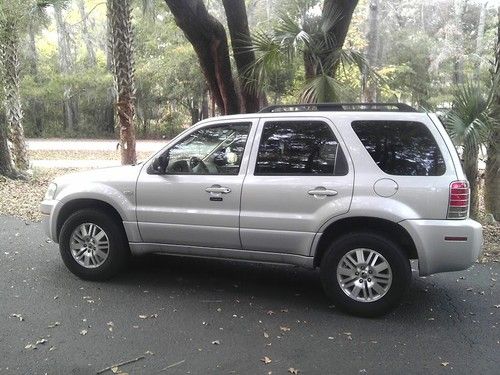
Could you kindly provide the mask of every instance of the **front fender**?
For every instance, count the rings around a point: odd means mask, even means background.
[[[79,199],[88,199],[102,201],[112,206],[120,215],[124,221],[136,221],[135,210],[135,195],[133,190],[125,190],[121,191],[111,186],[96,182],[88,182],[90,183],[75,184],[71,184],[58,193],[56,198],[60,203],[56,206],[59,210],[67,203]],[[58,212],[53,212],[53,216],[57,216]]]

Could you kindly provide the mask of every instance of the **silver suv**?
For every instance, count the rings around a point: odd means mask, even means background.
[[[436,115],[421,112],[402,104],[317,104],[313,105],[273,106],[255,114],[227,116],[205,120],[183,132],[145,162],[137,165],[88,171],[59,177],[51,184],[41,205],[46,233],[54,242],[59,243],[62,259],[71,272],[84,279],[99,280],[111,277],[124,267],[131,254],[162,253],[177,255],[287,264],[319,269],[325,292],[339,308],[351,313],[366,316],[382,315],[396,305],[411,282],[410,259],[417,259],[420,276],[466,269],[476,260],[481,250],[482,230],[480,224],[469,218],[469,188],[454,146]]]

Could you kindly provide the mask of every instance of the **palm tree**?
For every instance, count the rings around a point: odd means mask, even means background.
[[[5,104],[7,132],[8,138],[12,144],[12,155],[15,167],[23,171],[28,169],[29,164],[22,123],[23,115],[20,98],[19,53],[20,34],[22,27],[22,19],[25,18],[26,5],[15,2],[7,1],[1,1],[0,6],[0,41],[3,75],[3,83],[5,94],[4,100]]]
[[[112,52],[113,70],[117,92],[117,98],[116,107],[120,133],[121,158],[122,164],[134,164],[136,161],[136,146],[134,120],[135,110],[135,90],[133,61],[132,50],[133,36],[131,22],[131,4],[130,0],[107,0],[107,8],[110,31],[110,51]]]
[[[276,70],[288,65],[298,57],[303,59],[306,83],[301,92],[300,100],[307,103],[322,102],[337,102],[344,85],[336,78],[337,74],[348,66],[355,66],[361,71],[365,71],[372,77],[376,77],[361,54],[351,49],[344,49],[331,30],[344,19],[344,15],[338,7],[332,6],[326,9],[322,15],[304,15],[300,18],[295,18],[285,14],[280,16],[276,27],[270,32],[256,32],[252,39],[252,49],[257,55],[256,61],[251,67],[256,87],[262,88]]]
[[[489,90],[488,94],[484,95],[485,89],[476,83],[468,82],[458,87],[454,97],[452,107],[445,120],[445,124],[450,135],[456,146],[461,146],[463,150],[462,156],[464,171],[469,182],[471,191],[471,217],[477,217],[478,211],[478,160],[479,150],[482,144],[484,144],[490,135],[494,121],[492,116],[493,90]]]

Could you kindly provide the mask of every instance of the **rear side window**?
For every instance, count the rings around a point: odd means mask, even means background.
[[[354,121],[351,126],[372,158],[382,171],[388,174],[395,175],[424,176],[434,176],[443,175],[445,171],[445,164],[440,150],[429,129],[423,123],[404,121]]]
[[[260,143],[255,171],[255,175],[346,175],[348,170],[346,160],[341,148],[329,125],[319,121],[277,121],[265,123]]]

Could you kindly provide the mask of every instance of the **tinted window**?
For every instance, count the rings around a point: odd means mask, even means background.
[[[445,164],[440,150],[428,128],[423,124],[418,122],[398,121],[356,121],[351,124],[354,130],[374,161],[385,173],[393,175],[430,176],[442,175],[445,171]]]
[[[251,123],[245,123],[243,124],[228,124],[205,127],[198,130],[192,133],[180,141],[168,150],[169,162],[167,169],[167,173],[174,174],[184,173],[201,174],[217,174],[234,175],[238,174],[248,135]]]
[[[330,127],[325,123],[316,121],[284,122],[267,122],[264,127],[260,143],[255,173],[257,175],[335,175],[347,175],[347,164],[343,153]]]

